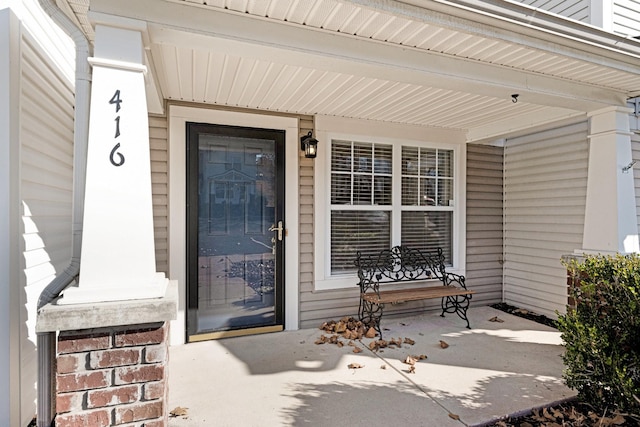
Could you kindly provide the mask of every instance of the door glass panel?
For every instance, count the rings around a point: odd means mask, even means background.
[[[195,247],[190,253],[197,256],[197,263],[189,259],[191,271],[190,285],[189,334],[275,325],[282,321],[281,305],[276,274],[276,255],[283,251],[277,232],[271,231],[271,227],[281,221],[278,202],[276,145],[276,138],[255,137],[247,130],[233,128],[236,133],[223,126],[221,133],[214,128],[199,132],[190,138],[192,151],[197,140],[197,153],[190,153],[191,168],[197,159],[197,173],[191,173],[191,202],[197,202],[197,220],[194,211],[190,211],[190,231]],[[197,230],[192,224],[197,221]]]

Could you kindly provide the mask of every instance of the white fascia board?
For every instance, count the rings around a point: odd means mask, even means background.
[[[529,103],[590,111],[606,106],[624,104],[627,95],[612,90],[571,81],[421,50],[338,33],[334,33],[309,27],[208,8],[201,8],[163,1],[145,0],[130,2],[123,0],[94,0],[91,7],[104,13],[127,14],[134,19],[148,20],[151,42],[220,51],[235,55],[242,54],[265,60],[317,69],[430,86],[494,97],[508,97],[513,93],[525,95]],[[640,73],[640,66],[635,68]]]

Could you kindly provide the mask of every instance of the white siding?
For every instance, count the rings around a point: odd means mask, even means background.
[[[22,214],[21,265],[23,272],[21,279],[20,330],[21,425],[26,425],[35,414],[37,363],[35,328],[36,305],[40,292],[50,281],[68,265],[71,255],[71,236],[73,137],[73,89],[64,75],[56,70],[48,56],[28,32],[24,30],[21,42],[20,114],[20,198],[14,202],[21,205]]]
[[[521,3],[569,18],[584,22],[590,22],[589,19],[590,0],[515,0]]]
[[[567,300],[566,289],[566,272],[560,261],[562,255],[569,254],[582,247],[588,160],[587,123],[582,123],[509,140],[505,149],[505,242],[504,293],[505,302],[552,317],[556,316],[555,311],[564,312]]]
[[[619,34],[634,37],[640,35],[640,0],[614,0],[613,7],[613,32]]]
[[[467,149],[467,231],[466,282],[469,288],[478,292],[473,297],[472,301],[474,305],[502,302],[502,281],[503,271],[502,267],[503,251],[503,147],[498,147],[468,144]]]

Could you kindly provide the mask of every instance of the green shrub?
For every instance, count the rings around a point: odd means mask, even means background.
[[[640,414],[640,337],[640,255],[618,256],[587,256],[583,262],[571,261],[565,265],[579,284],[572,289],[571,295],[575,301],[575,307],[569,308],[566,315],[559,316],[558,323],[566,349],[563,359],[565,366],[564,378],[568,386],[578,391],[579,398],[599,409],[614,408],[624,412]]]

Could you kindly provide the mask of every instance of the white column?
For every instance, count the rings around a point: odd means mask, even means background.
[[[24,282],[20,280],[20,273],[19,216],[20,199],[19,188],[19,113],[20,73],[20,22],[10,8],[0,9],[0,91],[3,95],[0,101],[0,425],[21,425],[20,368],[20,343],[21,333],[27,334],[21,329],[20,318],[20,296],[24,291]]]
[[[629,121],[630,109],[623,107],[611,107],[588,114],[590,123],[588,177],[583,244],[583,249],[576,252],[599,253],[628,253],[639,252],[638,231],[633,170],[628,168],[632,161]]]
[[[65,290],[61,304],[153,298],[164,296],[167,281],[163,274],[156,272],[152,204],[148,120],[145,92],[142,37],[140,32],[97,25],[94,57],[89,59],[93,69],[84,219],[79,285]]]

